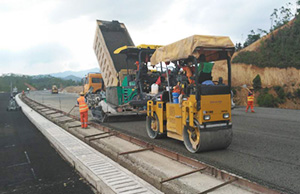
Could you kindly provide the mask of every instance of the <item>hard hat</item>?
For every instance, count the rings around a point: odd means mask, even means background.
[[[84,93],[82,92],[80,92],[80,96],[84,96]]]

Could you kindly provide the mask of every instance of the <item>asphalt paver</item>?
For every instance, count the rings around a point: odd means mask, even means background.
[[[0,93],[0,176],[0,193],[44,193],[76,193],[85,194],[94,193],[91,188],[76,172],[56,151],[39,131],[27,118],[21,111],[6,111],[9,99],[9,94]]]

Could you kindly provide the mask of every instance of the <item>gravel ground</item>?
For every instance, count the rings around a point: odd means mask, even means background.
[[[154,140],[149,139],[146,133],[145,126],[145,121],[125,122],[109,123],[105,124],[126,133],[153,143],[206,163],[213,165],[219,168],[238,175],[250,180],[287,193],[300,193],[300,186],[299,182],[300,178],[300,126],[300,110],[294,110],[263,108],[255,107],[256,113],[245,113],[244,107],[238,107],[232,111],[234,137],[232,143],[228,149],[224,150],[193,154],[189,153],[185,148],[182,142],[169,138]],[[48,92],[36,92],[29,95],[32,99],[40,101],[44,98],[44,103],[58,107],[58,97],[63,103],[62,110],[69,112],[77,97],[72,94],[66,94],[52,95]],[[74,110],[73,113],[78,115],[78,110]]]
[[[68,163],[62,159],[58,153],[50,145],[48,141],[39,131],[27,118],[21,111],[6,111],[9,99],[9,94],[0,94],[0,176],[0,193],[18,193],[22,194],[29,193],[54,193],[58,194],[69,193],[77,193],[83,194],[94,193],[91,189]]]

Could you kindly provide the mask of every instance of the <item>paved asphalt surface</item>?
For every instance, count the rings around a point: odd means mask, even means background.
[[[60,157],[60,156],[39,131],[27,118],[21,111],[6,111],[9,99],[9,94],[0,93],[0,176],[0,193],[23,193],[54,193],[58,194],[69,193],[76,193],[84,194],[93,193],[90,187],[82,181],[80,177],[70,165]]]
[[[245,113],[245,107],[238,107],[232,111],[234,137],[231,145],[226,150],[214,151],[196,154],[189,153],[185,148],[182,142],[168,138],[155,140],[149,139],[146,133],[145,126],[145,121],[109,123],[105,124],[123,132],[156,144],[190,157],[217,167],[263,185],[289,193],[300,193],[300,111],[296,110],[261,108],[255,107],[256,113]],[[65,107],[61,109],[68,113],[76,101],[77,96],[70,94],[64,94],[52,95],[47,91],[41,92],[33,92],[28,96],[38,101],[43,99],[44,103],[52,106],[57,107],[58,98],[62,100]],[[74,110],[73,114],[77,114],[78,110]]]

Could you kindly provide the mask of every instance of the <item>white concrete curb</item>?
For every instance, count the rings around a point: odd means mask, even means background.
[[[124,194],[143,193],[163,193],[154,187],[129,171],[112,160],[78,139],[36,112],[20,100],[19,94],[16,99],[18,104],[21,106],[24,113],[28,118],[44,135],[53,145],[64,158],[75,167],[86,180],[97,189],[98,192],[103,193],[120,193]]]

